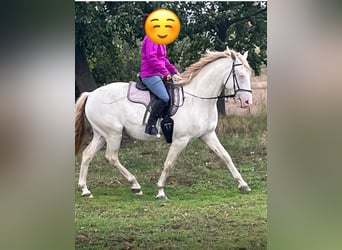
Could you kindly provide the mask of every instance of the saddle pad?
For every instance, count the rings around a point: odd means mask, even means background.
[[[136,88],[136,82],[130,81],[129,84],[128,92],[127,97],[129,100],[135,103],[139,103],[144,105],[147,108],[151,100],[150,92],[148,91],[142,91]]]

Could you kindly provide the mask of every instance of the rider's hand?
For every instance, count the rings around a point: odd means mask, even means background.
[[[172,77],[171,78],[171,74],[168,74],[163,76],[163,80],[168,81],[166,80],[170,80]]]

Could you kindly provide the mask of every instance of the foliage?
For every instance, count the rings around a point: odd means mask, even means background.
[[[98,84],[104,84],[115,81],[126,81],[134,79],[140,68],[140,46],[144,33],[141,22],[144,15],[159,7],[167,8],[175,12],[181,20],[181,31],[177,40],[168,46],[169,59],[182,71],[192,63],[199,59],[202,53],[207,49],[223,50],[227,46],[240,52],[249,51],[249,61],[257,75],[260,71],[260,65],[267,63],[266,21],[266,9],[258,2],[160,2],[118,2],[75,2],[76,15],[75,19],[76,43],[80,44],[86,51],[90,68]],[[250,29],[246,24],[249,19],[254,24]]]
[[[163,142],[159,143],[143,142],[130,139],[125,140],[120,151],[120,160],[137,178],[142,187],[144,195],[140,197],[135,196],[130,190],[130,185],[104,158],[104,152],[100,151],[91,163],[88,176],[88,185],[95,198],[89,200],[81,197],[79,190],[75,189],[76,195],[75,209],[76,249],[266,249],[267,202],[266,175],[266,114],[256,116],[236,117],[221,117],[223,126],[219,126],[218,133],[221,142],[230,153],[238,169],[253,190],[250,194],[242,194],[237,188],[237,184],[220,159],[203,143],[199,140],[194,140],[180,156],[167,182],[166,191],[170,200],[157,201],[153,198],[157,191],[156,186],[169,145]],[[76,159],[76,184],[79,171],[80,158]],[[242,125],[246,125],[241,130],[236,129]]]

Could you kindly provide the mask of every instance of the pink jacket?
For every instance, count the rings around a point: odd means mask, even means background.
[[[173,74],[178,72],[175,66],[171,64],[167,58],[166,45],[161,44],[157,44],[153,42],[149,39],[147,35],[143,38],[141,54],[142,56],[140,75],[143,79],[144,77],[157,76],[164,76],[168,74]]]

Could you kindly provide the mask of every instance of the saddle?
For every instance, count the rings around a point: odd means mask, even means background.
[[[146,108],[146,111],[150,113],[152,106],[157,99],[157,98],[148,88],[142,81],[140,77],[138,77],[137,82],[131,81],[129,82],[129,86],[127,96],[131,102],[143,104]],[[172,81],[164,81],[165,86],[168,92],[170,99],[169,103],[166,109],[167,111],[166,115],[171,116],[175,115],[179,107],[183,105],[183,101],[184,97],[183,90],[182,86],[174,85]],[[183,97],[181,104],[181,96]]]
[[[171,117],[176,114],[179,107],[183,105],[184,98],[183,87],[175,85],[172,80],[170,81],[164,81],[164,83],[170,98],[170,100],[165,112],[162,116],[165,119],[161,122],[162,130],[167,142],[172,143],[173,121]],[[144,116],[142,123],[146,125],[147,115],[151,111],[155,101],[159,98],[155,96],[141,80],[140,76],[138,76],[137,81],[130,81],[127,96],[128,100],[135,103],[143,104],[146,108]]]

